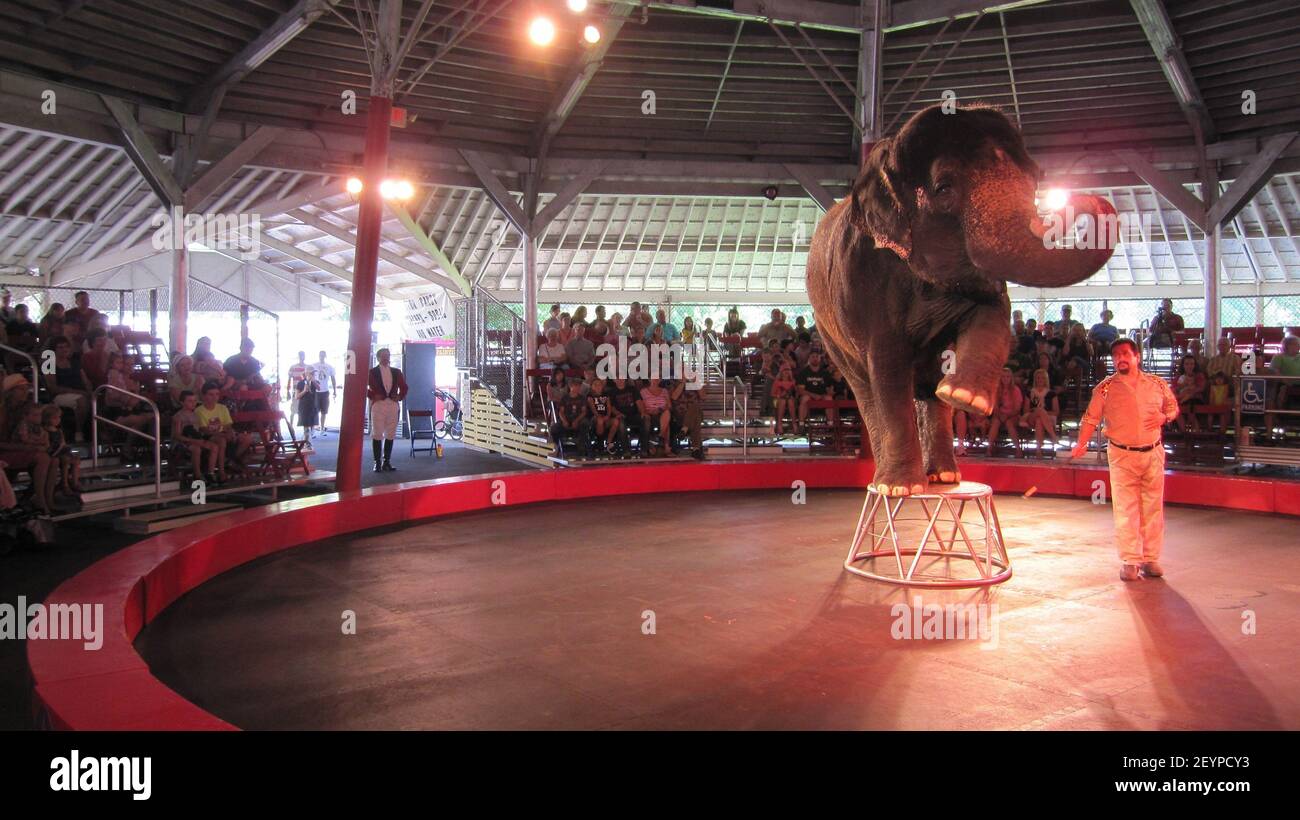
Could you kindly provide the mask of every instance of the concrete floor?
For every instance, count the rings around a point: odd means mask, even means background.
[[[811,491],[805,505],[793,505],[788,492],[630,496],[468,515],[305,546],[223,575],[185,596],[140,636],[138,647],[163,682],[241,728],[258,729],[872,728],[881,729],[1300,729],[1300,538],[1294,518],[1169,507],[1165,580],[1118,581],[1109,509],[1077,500],[999,496],[997,502],[1016,575],[993,591],[925,591],[923,603],[996,603],[997,646],[973,640],[894,640],[892,606],[916,595],[847,575],[839,566],[862,499],[857,491]],[[357,613],[357,635],[342,635],[342,611]],[[1258,634],[1243,635],[1243,612],[1253,611]],[[646,610],[655,612],[655,635],[642,634]]]
[[[429,447],[429,441],[423,439],[418,442],[419,452],[411,454],[411,441],[399,438],[394,445],[392,460],[395,471],[378,473],[372,471],[372,451],[368,437],[362,445],[362,488],[367,487],[456,476],[531,469],[529,464],[497,454],[477,451],[450,440],[442,440],[445,455],[439,460],[424,450]],[[325,437],[313,437],[309,459],[313,468],[334,472],[337,464],[338,430],[330,429]]]

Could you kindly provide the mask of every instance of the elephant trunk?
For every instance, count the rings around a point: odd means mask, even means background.
[[[1013,169],[1004,168],[989,173],[977,184],[964,220],[967,252],[974,265],[991,277],[1027,286],[1048,288],[1065,287],[1085,280],[1104,266],[1114,250],[1115,209],[1105,199],[1089,195],[1073,195],[1064,213],[1052,214],[1045,223],[1033,207],[1033,184],[1031,179]],[[1091,223],[1091,233],[1067,247],[1062,247],[1066,232],[1072,234],[1072,221],[1085,216]]]

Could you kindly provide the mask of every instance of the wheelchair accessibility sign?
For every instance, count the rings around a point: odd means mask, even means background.
[[[1243,412],[1265,412],[1266,381],[1261,378],[1242,378],[1241,383],[1241,406]]]

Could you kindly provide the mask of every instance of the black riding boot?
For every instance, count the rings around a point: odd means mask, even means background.
[[[396,469],[391,463],[391,457],[394,441],[392,440],[385,440],[383,443],[383,471],[396,471]]]
[[[381,441],[376,439],[372,439],[373,465],[373,472],[377,473],[382,471],[381,462]]]

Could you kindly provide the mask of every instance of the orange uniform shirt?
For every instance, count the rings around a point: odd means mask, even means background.
[[[1148,423],[1159,419],[1162,425],[1167,418],[1176,414],[1178,409],[1177,399],[1164,379],[1141,371],[1134,386],[1116,374],[1108,377],[1097,385],[1081,422],[1099,426],[1104,422],[1103,434],[1110,440],[1127,447],[1142,447],[1153,443],[1159,439],[1159,432],[1148,429]]]

